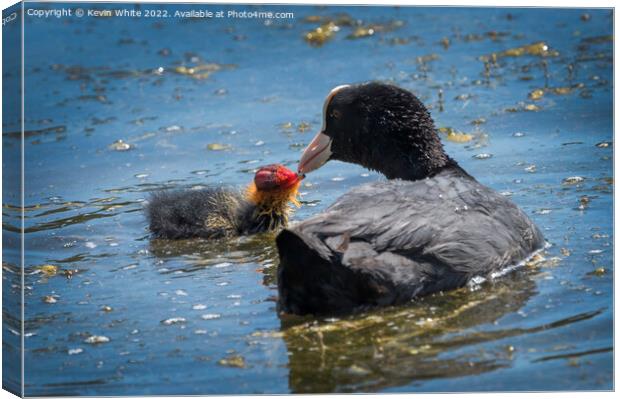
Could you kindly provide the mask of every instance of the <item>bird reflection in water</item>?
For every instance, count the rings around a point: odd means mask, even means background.
[[[294,393],[347,392],[372,392],[417,381],[482,374],[512,365],[514,348],[504,341],[489,349],[481,350],[472,346],[561,326],[595,316],[597,312],[579,315],[552,323],[528,328],[502,328],[500,320],[504,316],[519,311],[537,291],[535,279],[537,271],[526,267],[498,280],[484,283],[473,291],[471,286],[421,299],[409,305],[376,310],[339,319],[326,319],[319,321],[305,317],[281,315],[282,336],[289,352],[289,388]],[[482,331],[481,325],[497,324],[497,328],[486,327]],[[444,355],[449,349],[451,354]],[[454,353],[460,348],[464,350]]]

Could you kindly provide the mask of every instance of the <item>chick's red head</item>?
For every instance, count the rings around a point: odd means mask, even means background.
[[[276,191],[285,190],[291,188],[299,182],[301,178],[298,174],[280,164],[271,164],[260,168],[255,174],[254,181],[256,188],[260,191]]]

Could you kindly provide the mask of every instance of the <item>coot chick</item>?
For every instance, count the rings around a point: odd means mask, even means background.
[[[218,187],[199,190],[175,191],[163,191],[152,194],[146,211],[150,229],[155,238],[176,239],[199,237],[211,239],[252,234],[269,231],[274,231],[286,226],[291,209],[289,202],[298,207],[297,192],[302,177],[282,165],[275,164],[261,167],[256,173],[252,182],[244,192]]]
[[[446,154],[429,112],[418,98],[408,91],[392,85],[373,82],[365,84],[337,87],[330,92],[324,104],[322,129],[307,147],[300,160],[299,173],[308,173],[332,159],[353,163],[381,172],[390,180],[364,184],[345,194],[323,212],[281,232],[276,239],[280,260],[278,271],[279,306],[283,312],[302,314],[340,313],[367,307],[400,304],[422,296],[463,286],[475,276],[486,276],[522,261],[544,246],[544,239],[540,231],[518,207],[505,197],[479,183]]]

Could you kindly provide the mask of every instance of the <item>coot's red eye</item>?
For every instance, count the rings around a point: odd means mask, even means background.
[[[335,109],[331,112],[331,116],[336,119],[340,119],[342,114],[341,115],[341,111],[337,109]]]

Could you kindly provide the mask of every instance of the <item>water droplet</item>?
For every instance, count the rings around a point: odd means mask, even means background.
[[[212,143],[207,145],[207,149],[213,151],[220,151],[227,150],[231,148],[230,146],[226,144]]]
[[[564,179],[563,179],[562,183],[566,185],[573,185],[581,183],[585,180],[585,178],[580,176],[572,176]]]
[[[226,358],[220,359],[218,362],[220,365],[228,367],[245,368],[246,366],[245,360],[242,356],[238,355],[234,355]]]
[[[94,335],[85,339],[84,342],[90,344],[99,344],[111,342],[109,338],[105,336],[100,336]]]
[[[111,150],[123,152],[123,151],[127,151],[131,150],[134,146],[131,144],[127,143],[120,139],[110,145],[109,147]]]
[[[68,349],[67,354],[70,355],[74,355],[79,354],[83,352],[83,349],[81,348],[74,348],[72,349]]]
[[[182,324],[186,322],[186,319],[182,317],[174,317],[161,321],[161,323],[165,325]]]
[[[182,130],[183,130],[181,126],[176,125],[173,125],[166,127],[161,130],[164,130],[166,132],[178,132]]]

